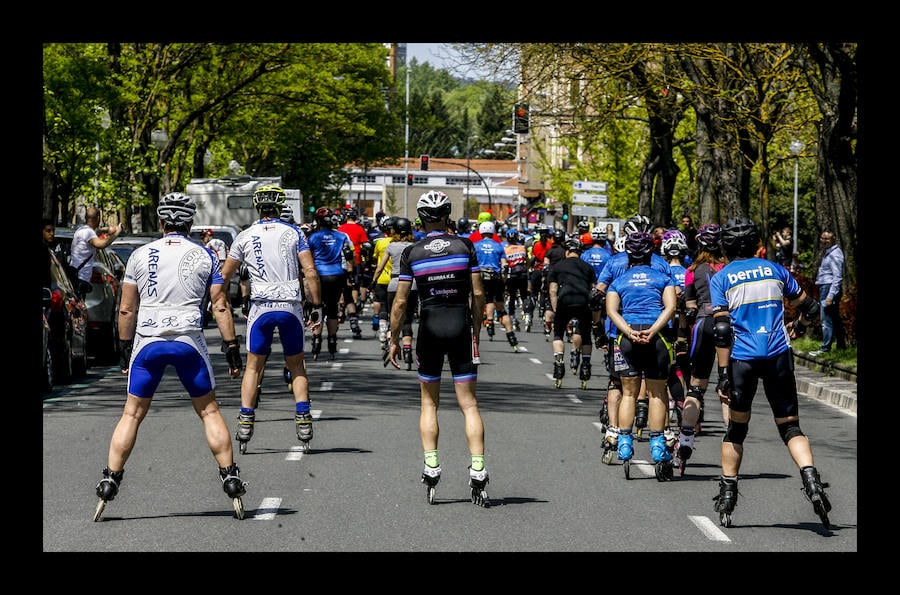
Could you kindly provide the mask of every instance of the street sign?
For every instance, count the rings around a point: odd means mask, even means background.
[[[571,211],[573,215],[592,217],[607,217],[608,211],[607,207],[599,207],[579,205],[572,205]]]
[[[608,195],[602,194],[578,193],[573,193],[572,198],[573,203],[604,205],[608,204]]]
[[[593,191],[606,192],[607,188],[607,182],[591,181],[573,181],[573,188],[576,190],[589,190]]]

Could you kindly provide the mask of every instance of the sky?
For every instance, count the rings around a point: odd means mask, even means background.
[[[438,70],[442,69],[447,70],[455,76],[472,78],[473,74],[467,70],[460,70],[454,67],[455,58],[456,54],[452,47],[452,44],[446,43],[407,43],[407,62],[411,61],[413,57],[420,63],[428,62],[434,69]]]

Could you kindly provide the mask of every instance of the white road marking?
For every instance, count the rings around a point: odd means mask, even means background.
[[[319,391],[326,392],[332,390],[333,386],[333,382],[327,381],[325,381],[321,383]]]
[[[332,362],[331,364],[331,368],[334,369],[340,369],[343,365],[343,363],[341,362]]]
[[[539,359],[535,358],[529,358],[529,360],[533,363],[537,365],[541,365],[541,361]]]
[[[719,528],[712,520],[705,516],[688,516],[689,520],[694,523],[709,540],[731,542],[730,538],[722,531]]]
[[[582,403],[582,401],[574,394],[567,394],[566,397],[571,401],[574,403]]]
[[[251,518],[254,520],[273,520],[276,516],[282,500],[281,498],[264,498],[256,510]]]
[[[346,354],[350,352],[349,348],[341,348],[337,351],[341,354]]]

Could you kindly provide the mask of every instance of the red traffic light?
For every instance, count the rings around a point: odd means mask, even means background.
[[[408,174],[407,177],[407,185],[411,186],[412,184],[413,186],[413,181],[414,177],[413,174]]]
[[[429,156],[427,155],[421,155],[420,160],[420,169],[426,172],[429,168]]]

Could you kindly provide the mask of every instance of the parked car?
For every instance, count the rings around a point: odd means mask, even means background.
[[[52,294],[49,288],[43,286],[42,305],[42,362],[40,382],[40,392],[44,393],[50,390],[54,383],[55,375],[52,352],[52,344],[50,340],[50,329],[48,317],[50,307],[52,300]]]
[[[69,279],[60,256],[51,252],[50,263],[50,286],[45,288],[45,310],[49,331],[48,341],[50,346],[49,355],[51,361],[52,375],[48,380],[49,384],[48,389],[55,383],[65,383],[84,375],[88,366],[87,341],[88,307]]]
[[[118,307],[121,294],[121,280],[124,275],[124,263],[111,247],[96,250],[90,282],[93,289],[85,295],[85,302],[87,306],[88,356],[109,363],[117,362],[119,353],[117,324],[118,318]],[[60,258],[67,259],[70,252],[74,229],[65,227],[57,227],[55,237],[56,241],[62,252]]]
[[[149,232],[145,233],[138,232],[126,235],[120,235],[109,247],[127,264],[128,258],[135,249],[140,246],[153,241],[162,237],[162,233],[158,232]]]
[[[234,240],[241,231],[240,227],[229,225],[194,225],[190,231],[190,238],[198,243],[203,244],[202,235],[203,231],[209,229],[213,230],[213,237],[220,239],[225,243],[229,250]],[[232,307],[241,307],[240,276],[241,270],[232,276],[227,289],[227,293]]]

